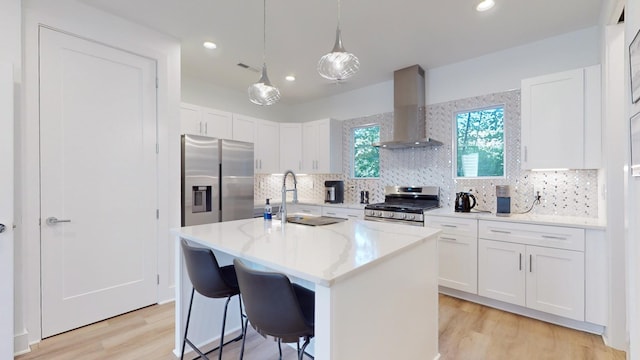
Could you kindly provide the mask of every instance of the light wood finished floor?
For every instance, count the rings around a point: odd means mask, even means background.
[[[552,359],[606,359],[625,360],[625,353],[606,347],[600,337],[527,318],[446,296],[440,294],[440,309],[439,314],[440,338],[439,347],[443,360],[455,359],[474,360],[489,359],[493,360]],[[16,360],[43,359],[50,360],[93,359],[126,360],[142,359],[175,360],[172,354],[174,330],[174,303],[146,308],[46,339],[34,346],[32,352],[17,357]],[[249,333],[245,355],[246,360],[277,360],[277,348],[274,342],[265,340],[254,332]],[[240,342],[226,346],[223,353],[223,359],[238,359]],[[285,359],[296,359],[295,350],[284,347]],[[217,353],[213,352],[209,358],[217,360]]]

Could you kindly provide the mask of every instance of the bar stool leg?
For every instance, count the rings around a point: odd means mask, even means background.
[[[248,325],[248,317],[244,322],[242,338],[242,342],[240,354],[240,358],[238,359],[242,360],[243,358],[244,351],[245,347],[246,334]]]
[[[281,341],[280,337],[277,341],[279,353],[279,360],[282,360],[282,350],[281,345]]]
[[[220,338],[219,353],[218,360],[222,360],[222,353],[224,344],[224,340],[226,321],[228,305],[231,299],[231,296],[228,296],[225,305],[223,316],[222,329]]]
[[[298,358],[299,360],[303,360],[303,359],[305,352],[306,347],[308,346],[310,342],[310,338],[309,337],[305,337],[305,341],[300,352],[299,351]]]
[[[189,324],[192,307],[194,297],[195,289],[196,288],[192,288],[189,307],[188,312],[185,329],[182,346],[182,350],[180,359],[183,360],[184,356],[185,349]]]

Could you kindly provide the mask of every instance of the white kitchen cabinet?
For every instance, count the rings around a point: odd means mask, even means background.
[[[524,271],[525,263],[525,245],[505,242],[480,239],[478,243],[478,294],[490,298],[522,306],[526,306],[525,289],[525,275]]]
[[[477,282],[477,220],[449,217],[425,216],[425,226],[441,229],[438,240],[439,262],[439,285],[470,293],[477,294],[478,289]]]
[[[575,251],[533,246],[526,246],[526,260],[527,264],[526,275],[526,306],[533,309],[581,321],[585,321],[585,302],[584,253]]]
[[[322,215],[325,216],[342,218],[347,219],[364,219],[364,209],[354,209],[342,207],[326,206],[322,206]]]
[[[258,119],[238,114],[234,114],[232,123],[233,131],[233,139],[238,141],[253,142],[255,143],[256,137],[256,126]]]
[[[317,216],[322,216],[322,206],[318,205],[301,204],[297,204],[287,203],[287,210],[288,214],[299,214]]]
[[[302,172],[307,173],[321,173],[325,174],[332,173],[342,173],[342,123],[334,119],[324,119],[315,121],[307,122],[302,125]]]
[[[521,80],[521,165],[523,169],[593,169],[601,167],[601,87],[600,65],[588,67]]]
[[[282,174],[288,170],[292,170],[299,173],[302,169],[302,124],[298,123],[281,123],[279,128],[280,132],[280,167]]]
[[[261,173],[270,174],[279,172],[279,127],[278,123],[237,114],[233,114],[233,132],[235,140],[250,142],[254,142],[254,169],[255,173]]]
[[[232,115],[231,113],[190,104],[182,103],[180,116],[181,126],[181,133],[214,137],[225,139],[232,139]]]
[[[584,247],[585,237],[583,229],[480,220],[479,224],[478,263],[478,295],[581,321],[585,321],[585,288]]]

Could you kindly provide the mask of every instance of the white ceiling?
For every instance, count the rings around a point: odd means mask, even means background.
[[[603,0],[496,0],[496,7],[485,13],[475,12],[476,0],[342,0],[342,32],[345,48],[360,58],[361,70],[343,84],[334,84],[320,77],[316,70],[317,60],[333,47],[337,17],[337,0],[267,0],[267,66],[270,79],[281,90],[283,103],[297,104],[393,79],[393,70],[419,63],[425,69],[433,68],[598,24]],[[244,92],[260,75],[236,65],[241,62],[259,69],[262,62],[262,0],[80,0],[86,3],[170,35],[180,40],[182,48],[182,76],[199,78],[221,87]],[[219,47],[215,50],[206,50],[201,46],[204,40],[214,41]],[[286,82],[284,76],[294,74],[298,79],[293,83]]]

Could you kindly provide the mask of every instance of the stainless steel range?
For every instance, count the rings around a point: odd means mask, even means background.
[[[435,186],[423,186],[419,187],[403,186],[387,186],[385,189],[385,202],[381,203],[371,204],[365,206],[365,220],[402,223],[417,226],[424,226],[424,211],[439,207],[439,187]]]

